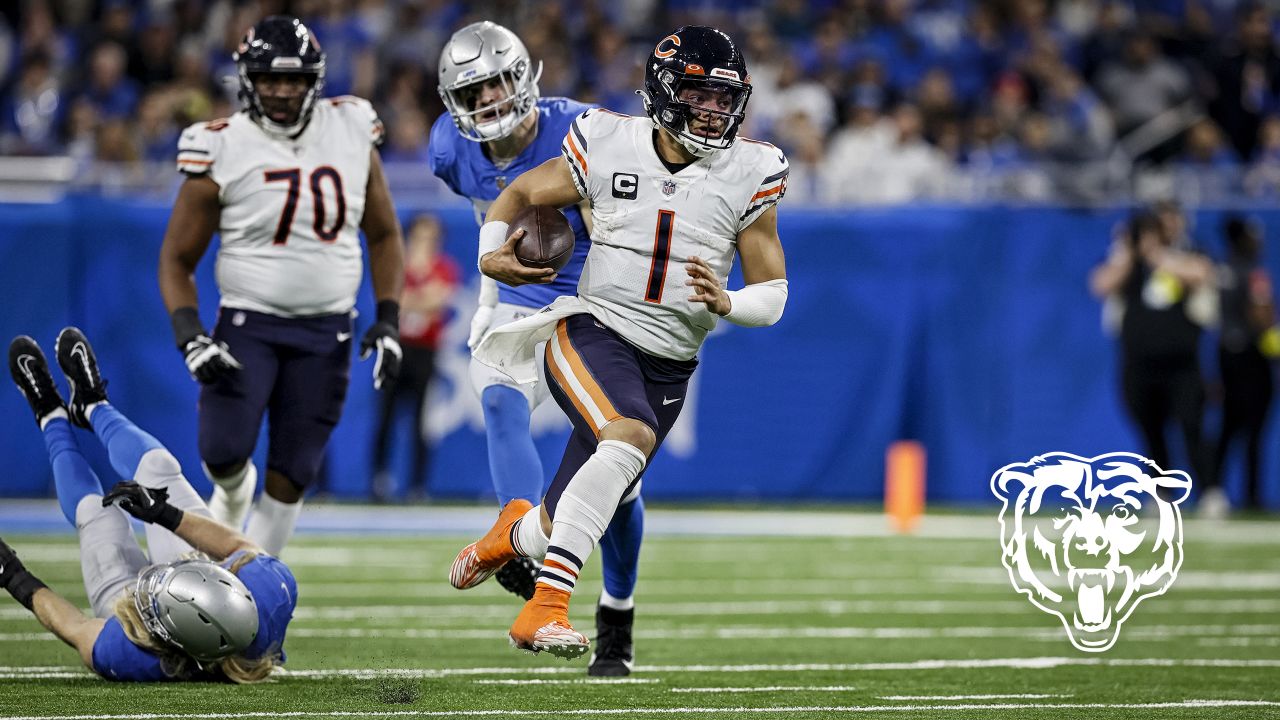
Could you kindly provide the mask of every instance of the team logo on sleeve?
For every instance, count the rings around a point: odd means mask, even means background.
[[[1151,461],[1132,453],[1114,453],[1086,459],[1066,453],[1049,453],[1024,464],[1010,464],[993,474],[991,489],[1004,504],[1000,514],[1002,559],[1014,588],[1041,610],[1060,617],[1071,643],[1082,652],[1102,652],[1116,644],[1122,624],[1143,599],[1163,594],[1172,585],[1182,564],[1182,521],[1178,505],[1187,498],[1193,483],[1185,471],[1164,471]]]

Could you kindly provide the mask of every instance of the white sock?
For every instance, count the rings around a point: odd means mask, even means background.
[[[602,589],[600,598],[598,604],[603,607],[621,611],[625,611],[633,609],[635,605],[634,600],[634,596],[629,596],[626,598],[616,598],[610,595],[607,590]]]
[[[292,504],[279,501],[265,492],[260,495],[245,532],[248,538],[271,555],[278,556],[292,535],[303,504],[302,500]]]
[[[571,593],[582,567],[605,530],[627,488],[645,467],[646,457],[638,448],[620,441],[604,440],[599,443],[595,452],[583,465],[569,482],[558,503],[543,568],[536,581]]]
[[[537,505],[532,508],[517,522],[515,532],[516,550],[523,555],[541,561],[546,554],[549,541],[549,537],[543,532],[541,518],[542,505]]]
[[[257,476],[256,467],[251,461],[247,461],[240,470],[225,476],[215,476],[206,464],[202,463],[205,474],[214,483],[214,490],[209,502],[209,510],[214,519],[237,530],[242,529],[252,503],[257,484]]]
[[[41,430],[43,431],[48,423],[55,419],[61,419],[68,420],[69,418],[67,411],[63,407],[58,407],[53,410],[44,416],[38,419],[38,423]]]
[[[85,406],[84,415],[86,421],[91,421],[92,413],[100,406],[105,404],[105,401],[97,401],[99,402],[92,403]]]

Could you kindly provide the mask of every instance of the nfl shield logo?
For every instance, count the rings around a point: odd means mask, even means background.
[[[677,184],[672,180],[664,180],[661,187],[663,194],[667,196],[672,196],[676,192]]]
[[[502,190],[506,188],[508,184],[506,176],[496,176],[496,185],[499,190]]]

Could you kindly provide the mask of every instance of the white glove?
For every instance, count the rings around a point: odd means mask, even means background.
[[[491,323],[494,310],[494,306],[480,305],[473,316],[470,326],[470,332],[467,344],[469,349],[474,351],[488,330]]]
[[[227,343],[220,341],[215,341],[201,333],[186,343],[183,349],[185,363],[192,378],[203,384],[208,384],[227,374],[240,370],[242,366],[230,352]]]

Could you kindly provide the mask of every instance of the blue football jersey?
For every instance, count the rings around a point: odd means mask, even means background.
[[[463,139],[448,113],[441,114],[432,128],[429,144],[429,161],[432,172],[443,180],[454,192],[471,200],[479,223],[483,223],[484,213],[505,187],[521,174],[560,154],[560,147],[573,119],[592,106],[564,98],[540,98],[536,106],[539,114],[537,137],[506,167],[499,169],[486,156],[480,143]],[[576,206],[563,209],[576,237],[574,255],[552,284],[513,287],[499,283],[499,302],[529,307],[543,307],[562,295],[575,295],[590,241],[581,213]]]
[[[244,653],[246,657],[253,659],[273,654],[279,654],[281,664],[285,659],[283,648],[286,630],[297,602],[297,588],[295,579],[288,567],[277,558],[267,555],[260,555],[236,571],[237,576],[245,585],[253,596],[259,614],[259,629],[255,640]],[[229,568],[241,553],[236,553],[226,559],[222,565]]]
[[[279,653],[279,662],[284,663],[283,641],[297,601],[296,581],[286,565],[274,557],[260,555],[239,569],[237,575],[253,595],[259,618],[258,635],[243,655],[249,658],[256,658]],[[108,680],[147,682],[179,680],[215,679],[210,675],[201,671],[193,664],[188,665],[186,675],[175,676],[164,670],[160,657],[130,642],[117,618],[111,616],[95,642],[92,657],[94,671]],[[237,552],[221,564],[227,568],[240,556]]]

